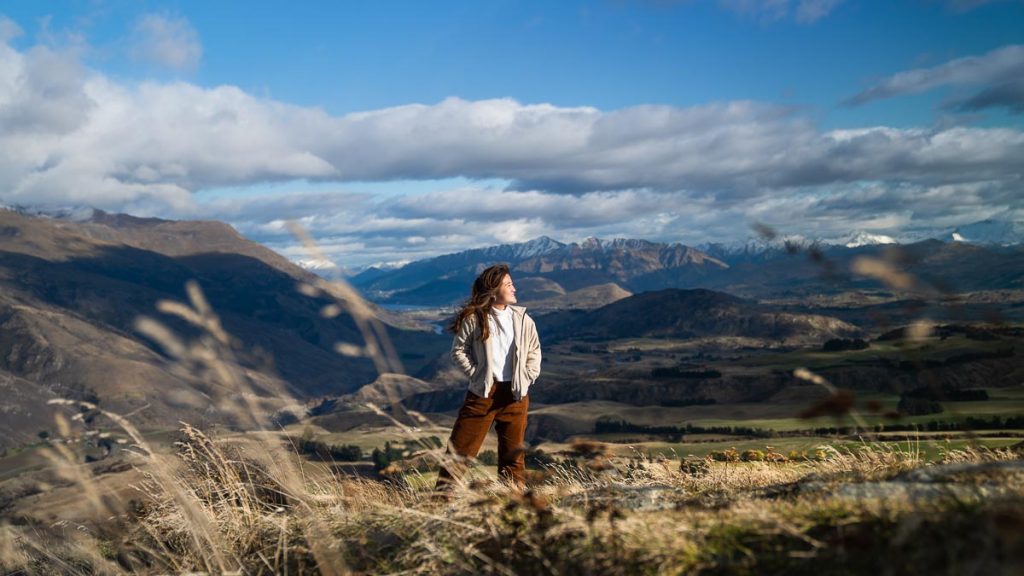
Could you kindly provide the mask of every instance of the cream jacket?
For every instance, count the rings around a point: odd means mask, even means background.
[[[451,353],[452,360],[470,379],[469,390],[479,396],[485,397],[489,395],[493,382],[489,367],[492,363],[488,345],[480,340],[480,330],[476,316],[471,314],[464,322],[454,338]],[[528,395],[529,388],[540,374],[541,358],[541,349],[534,320],[526,313],[525,307],[514,305],[507,305],[512,314],[515,341],[514,364],[512,387],[516,401]]]

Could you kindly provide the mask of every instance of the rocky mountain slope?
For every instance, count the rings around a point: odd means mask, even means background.
[[[352,279],[370,298],[383,302],[431,306],[448,306],[467,298],[469,284],[484,267],[498,261],[510,264],[523,301],[535,301],[589,287],[612,283],[631,293],[672,288],[706,288],[758,299],[885,288],[879,281],[851,273],[854,261],[862,257],[886,261],[894,268],[921,279],[921,287],[934,291],[956,293],[980,290],[1021,289],[1024,285],[1024,245],[977,244],[968,242],[946,242],[932,239],[897,245],[892,238],[861,233],[852,235],[835,244],[819,243],[795,236],[770,240],[754,239],[744,243],[708,243],[699,249],[677,244],[664,244],[635,239],[603,240],[592,238],[580,243],[560,244],[544,236],[526,243],[471,250],[415,262],[391,271],[370,269]]]
[[[343,356],[333,351],[336,342],[361,343],[361,334],[347,313],[334,318],[321,314],[329,299],[305,296],[296,290],[299,283],[316,278],[265,248],[248,241],[222,223],[172,222],[106,215],[81,223],[37,217],[0,210],[0,377],[34,405],[55,396],[99,402],[102,407],[122,413],[137,411],[136,421],[150,427],[173,426],[186,415],[218,419],[210,410],[212,392],[199,374],[177,371],[162,347],[135,330],[135,320],[142,315],[157,318],[185,340],[198,336],[197,329],[172,316],[157,312],[156,303],[162,300],[186,302],[185,284],[196,280],[226,331],[238,340],[237,351],[244,378],[264,393],[267,410],[312,397],[348,393],[377,378],[377,371],[368,359]],[[413,371],[448,346],[447,340],[428,331],[403,330],[392,326],[386,330],[400,350],[415,352],[402,358]],[[50,416],[33,410],[37,429],[52,427]]]
[[[369,270],[351,280],[374,300],[408,304],[449,305],[468,297],[468,287],[483,268],[493,263],[504,262],[510,265],[517,283],[524,285],[519,294],[521,300],[537,300],[551,296],[553,292],[568,292],[596,285],[614,283],[630,292],[636,281],[658,274],[663,274],[675,282],[691,282],[728,268],[726,264],[695,249],[681,244],[666,244],[626,239],[605,240],[590,238],[581,243],[561,244],[543,236],[529,242],[467,251],[412,263],[391,272]],[[544,290],[532,291],[530,282],[537,283],[546,282]]]

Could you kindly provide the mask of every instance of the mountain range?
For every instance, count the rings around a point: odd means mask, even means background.
[[[949,230],[945,238],[955,241],[977,244],[1006,246],[1019,245],[1024,242],[1024,221],[993,218]]]
[[[351,278],[350,282],[375,301],[433,305],[448,305],[467,297],[466,289],[483,268],[493,262],[507,262],[518,279],[544,279],[546,292],[562,293],[602,284],[613,283],[628,290],[650,283],[650,278],[669,272],[673,281],[685,283],[706,276],[709,270],[725,270],[729,265],[696,249],[680,244],[664,244],[635,239],[603,240],[591,237],[581,243],[565,244],[543,236],[528,242],[476,249],[414,262],[394,270],[369,269]],[[542,299],[543,293],[520,287],[520,300]]]
[[[626,294],[670,288],[708,288],[751,298],[771,298],[813,293],[832,293],[848,289],[883,288],[877,281],[851,274],[852,263],[862,257],[883,261],[918,278],[920,287],[940,292],[1023,288],[1024,284],[1024,246],[931,240],[900,244],[885,236],[854,234],[840,244],[821,244],[797,237],[758,239],[732,244],[712,243],[694,247],[635,239],[604,240],[591,237],[582,242],[565,244],[545,236],[523,243],[469,250],[414,262],[392,270],[371,268],[348,279],[371,299],[383,303],[430,306],[450,306],[468,297],[468,287],[483,268],[494,262],[508,262],[517,282],[519,301],[551,308],[549,299],[596,286],[613,285]],[[977,229],[990,230],[980,223]]]

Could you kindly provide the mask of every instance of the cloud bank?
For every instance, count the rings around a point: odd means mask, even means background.
[[[795,2],[788,0],[719,0],[719,4],[725,8],[743,16],[753,17],[765,22],[772,22],[782,20],[790,17],[799,24],[811,24],[825,17],[835,10],[845,0],[799,0]]]
[[[176,70],[190,70],[198,66],[202,53],[202,47],[197,32],[185,18],[159,14],[145,14],[135,22],[131,36],[131,54],[133,58]]]
[[[543,233],[567,240],[594,234],[695,242],[745,234],[743,223],[755,219],[783,226],[782,216],[809,235],[853,227],[885,231],[900,227],[940,223],[953,218],[978,218],[1017,205],[1024,174],[1024,133],[1017,129],[969,127],[902,129],[881,126],[852,130],[821,130],[805,112],[769,103],[738,101],[687,107],[645,105],[613,110],[522,103],[512,99],[466,100],[456,98],[335,116],[321,110],[258,97],[232,86],[202,87],[186,82],[123,82],[83,66],[75,53],[41,45],[18,51],[9,42],[20,30],[0,20],[0,126],[0,203],[87,204],[110,210],[173,217],[220,218],[288,253],[295,242],[287,240],[284,218],[294,218],[306,225],[334,256],[351,264],[423,256],[495,242],[524,240]],[[958,83],[994,83],[1024,63],[1024,47],[1010,46],[977,58],[959,59],[937,67],[897,74],[863,93],[862,102]],[[345,183],[459,178],[507,181],[507,188],[466,187],[429,194],[381,198],[348,191]],[[195,66],[202,50],[189,48],[191,26],[165,18],[140,24],[161,47],[150,56],[168,66]],[[336,182],[338,191],[198,202],[194,193],[226,186],[244,186],[306,180],[315,189]],[[963,107],[1009,106],[1021,92],[992,90],[963,103]],[[788,8],[829,11],[835,3],[800,3]]]
[[[468,101],[452,97],[436,104],[414,104],[340,116],[254,96],[232,86],[204,88],[186,82],[123,84],[83,67],[71,56],[41,46],[22,53],[3,45],[0,72],[0,183],[8,201],[33,199],[124,202],[144,197],[161,198],[171,205],[187,203],[190,192],[215,187],[301,179],[342,182],[435,179],[456,177],[509,179],[515,188],[572,193],[621,189],[690,190],[729,201],[763,195],[773,189],[878,180],[933,184],[1020,178],[1024,153],[1024,132],[1007,128],[898,129],[882,127],[854,130],[819,131],[809,119],[782,106],[744,101],[689,107],[639,106],[610,111],[522,103],[509,99]]]
[[[974,56],[955,59],[936,67],[915,69],[898,73],[882,80],[874,85],[846,100],[847,105],[858,106],[877,100],[918,93],[945,87],[983,87],[982,91],[973,97],[957,99],[952,106],[967,110],[978,110],[983,108],[1003,106],[1019,112],[1024,105],[1024,45],[1010,45],[989,52],[981,56]]]

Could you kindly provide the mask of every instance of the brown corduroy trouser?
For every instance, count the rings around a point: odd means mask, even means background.
[[[448,488],[465,470],[465,464],[457,460],[476,457],[493,421],[498,438],[498,475],[521,486],[524,482],[525,460],[524,441],[529,401],[527,396],[515,402],[512,392],[511,382],[494,382],[489,397],[484,398],[468,391],[464,403],[459,412],[448,443],[448,454],[453,457],[451,462],[440,468],[437,484],[438,489]]]

